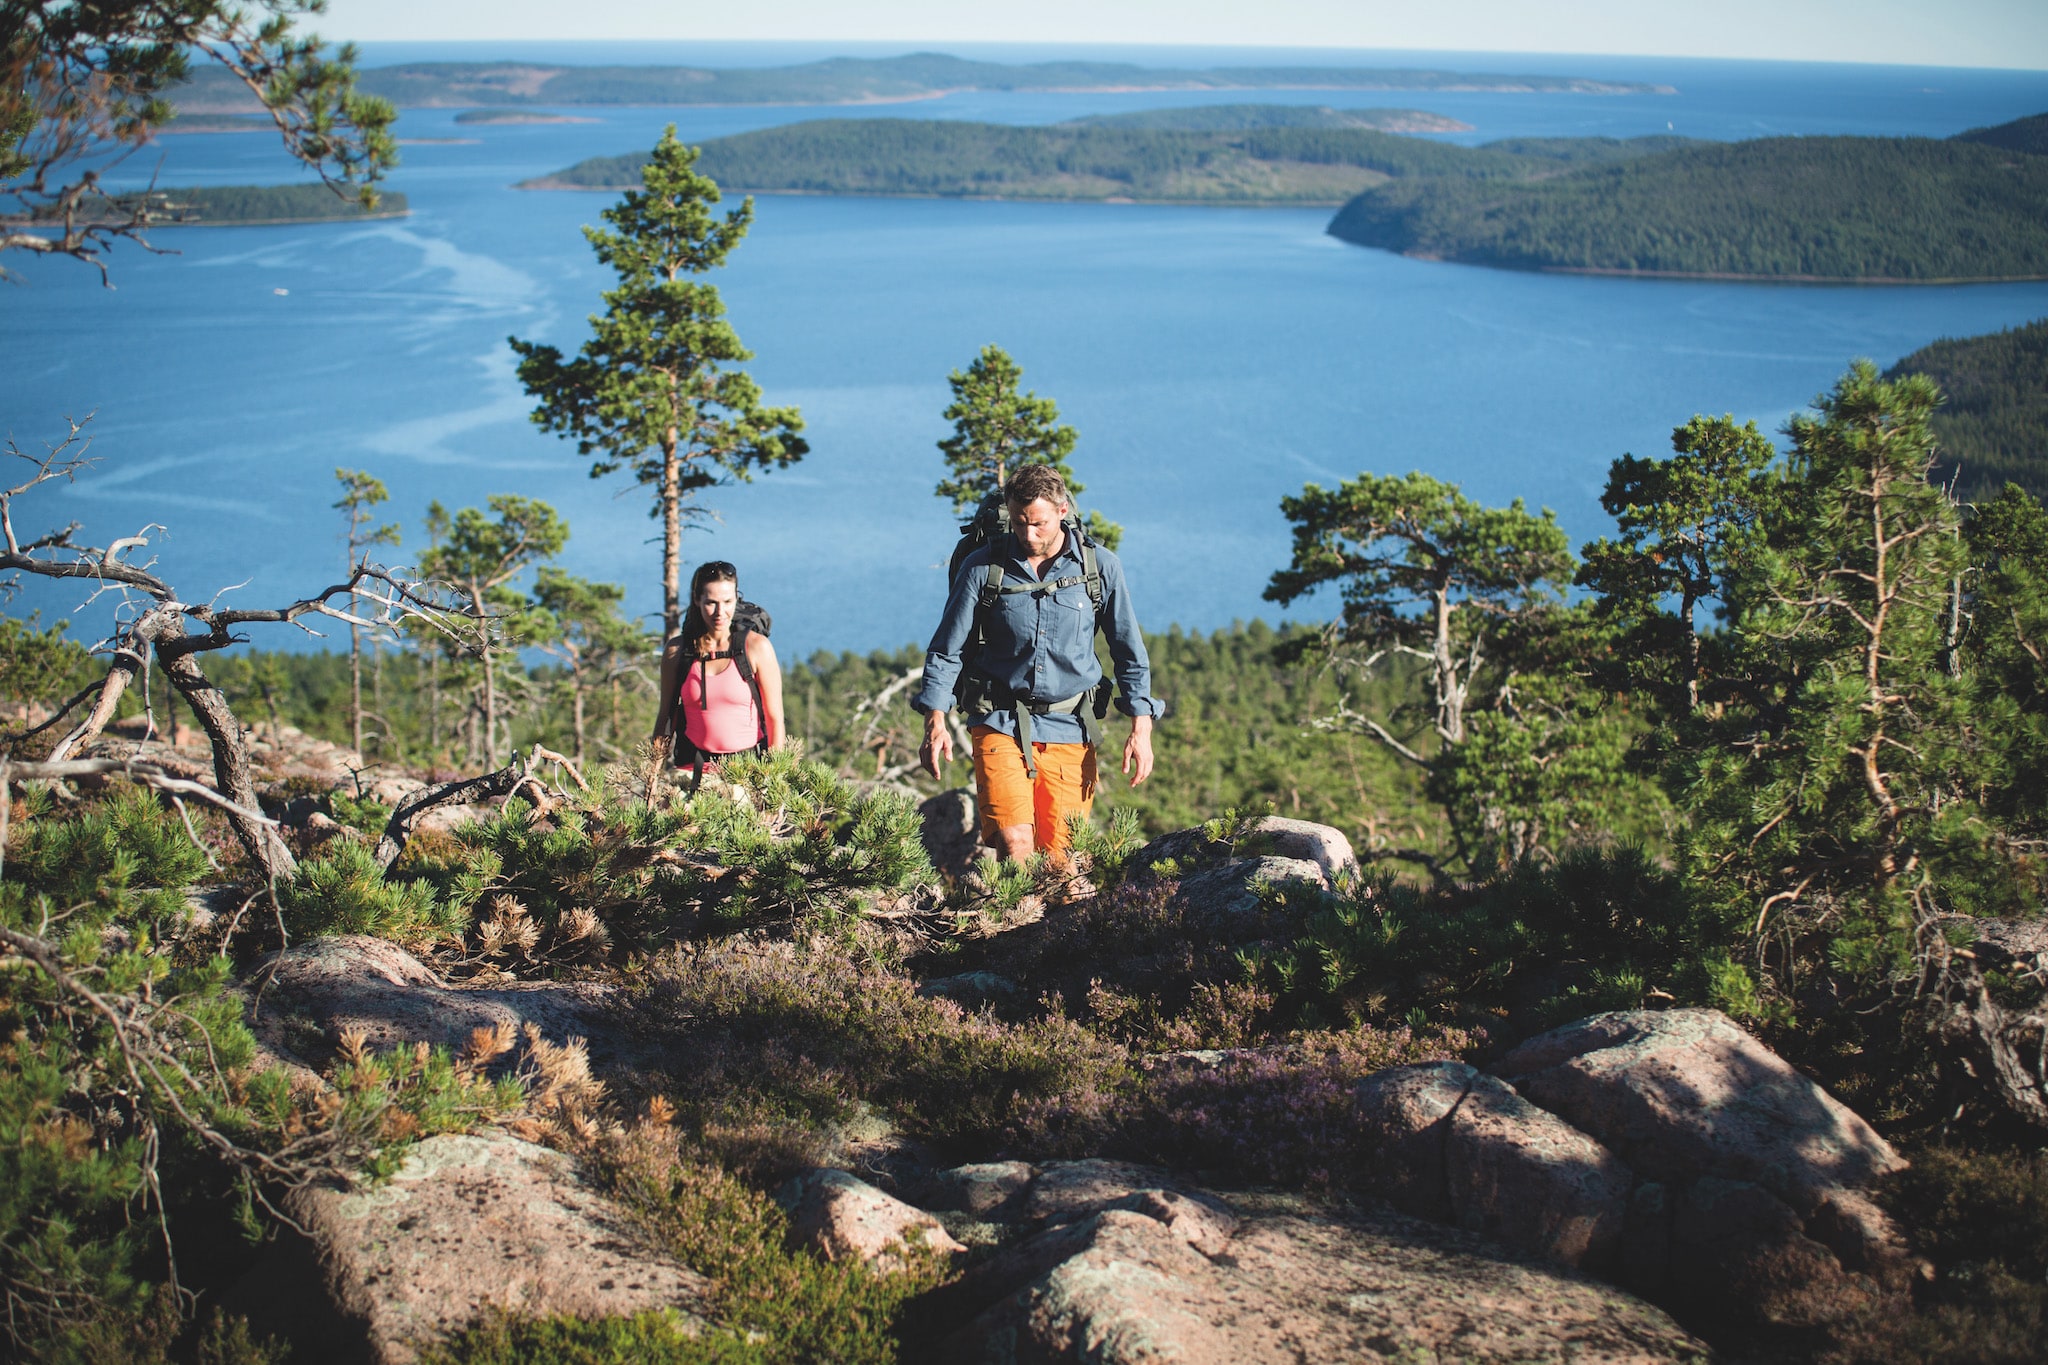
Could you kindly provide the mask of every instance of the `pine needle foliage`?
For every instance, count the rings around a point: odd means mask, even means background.
[[[764,406],[758,385],[736,365],[752,358],[729,323],[717,288],[696,278],[720,266],[744,237],[754,216],[751,199],[718,219],[711,210],[721,199],[717,184],[694,169],[699,152],[679,142],[670,124],[640,173],[641,184],[601,214],[607,226],[584,230],[599,261],[617,273],[618,284],[603,295],[606,312],[591,319],[593,334],[575,358],[565,360],[557,347],[511,338],[521,383],[537,401],[532,420],[543,429],[573,438],[596,478],[624,468],[655,493],[653,512],[663,523],[664,634],[680,629],[682,602],[680,539],[683,523],[702,490],[791,464],[808,453],[797,409]]]

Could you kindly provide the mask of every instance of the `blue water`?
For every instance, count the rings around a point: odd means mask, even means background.
[[[1779,287],[1525,275],[1405,260],[1327,238],[1328,210],[1239,210],[769,196],[719,284],[769,401],[801,406],[814,452],[798,467],[707,495],[723,520],[686,537],[685,557],[735,559],[747,593],[772,607],[785,653],[892,646],[927,635],[937,610],[953,522],[935,497],[946,375],[991,340],[1007,347],[1077,428],[1084,502],[1126,525],[1125,557],[1147,625],[1208,628],[1272,610],[1259,591],[1288,555],[1281,496],[1366,471],[1431,471],[1482,499],[1549,505],[1580,540],[1607,529],[1596,499],[1612,457],[1665,450],[1671,428],[1697,411],[1730,412],[1774,428],[1861,355],[1886,364],[1934,338],[1994,330],[2048,314],[2048,285],[1923,288]],[[964,117],[1036,122],[1132,108],[1244,98],[1434,109],[1476,125],[1460,142],[1529,134],[1949,133],[2048,109],[2048,73],[1629,59],[1347,53],[1355,63],[1583,74],[1669,83],[1678,95],[1629,97],[1287,91],[1244,95],[973,95],[864,109],[572,109],[592,124],[456,126],[452,111],[408,111],[401,136],[472,139],[464,145],[410,145],[391,186],[409,195],[413,216],[381,224],[163,231],[174,257],[117,250],[114,292],[73,263],[9,261],[27,281],[0,294],[0,426],[26,447],[57,434],[62,415],[95,411],[97,470],[16,510],[22,531],[78,519],[94,544],[159,521],[158,566],[189,597],[248,580],[234,600],[268,602],[330,580],[342,561],[332,470],[364,467],[391,485],[390,513],[414,534],[429,499],[460,507],[509,491],[553,501],[575,528],[563,562],[574,573],[626,583],[633,611],[659,610],[658,553],[640,489],[587,477],[571,446],[531,427],[504,339],[509,334],[575,347],[608,279],[579,236],[607,196],[512,191],[511,183],[584,157],[647,146],[669,120],[694,139],[811,116]],[[154,170],[165,184],[277,182],[292,172],[270,137],[167,137]],[[655,45],[627,60],[804,60],[818,49]],[[1272,54],[1205,50],[1083,54],[1195,66],[1279,60]],[[388,44],[368,60],[545,55],[539,50]],[[25,593],[13,607],[70,616],[83,593]],[[562,60],[621,61],[609,44],[549,46]],[[1066,53],[984,48],[964,54],[1019,61]],[[101,633],[105,601],[76,616],[82,634]],[[318,644],[274,628],[263,644]]]

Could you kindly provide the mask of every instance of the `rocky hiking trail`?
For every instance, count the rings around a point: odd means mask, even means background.
[[[1868,1125],[1718,1012],[1674,1009],[1597,1015],[1531,1039],[1483,1070],[1454,1061],[1395,1067],[1366,1076],[1350,1098],[1356,1140],[1373,1153],[1364,1183],[1336,1197],[1220,1186],[1196,1173],[1106,1159],[955,1164],[874,1116],[778,1191],[794,1243],[824,1259],[859,1258],[889,1272],[912,1245],[951,1269],[905,1313],[906,1358],[937,1361],[1701,1360],[1714,1353],[1685,1323],[1803,1325],[1855,1300],[1901,1293],[1914,1269],[1869,1188],[1902,1161]],[[605,1318],[662,1306],[703,1322],[704,1279],[656,1250],[571,1156],[499,1130],[419,1141],[389,1180],[298,1192],[289,1210],[304,1229],[227,1297],[227,1306],[295,1342],[298,1360],[408,1363],[428,1343],[493,1311]],[[373,1049],[459,1044],[475,1030],[535,1028],[552,1039],[584,1039],[592,1072],[630,1094],[684,1059],[659,1056],[614,987],[595,981],[450,982],[395,943],[346,934],[301,942],[263,963],[253,1014],[267,1049],[309,1077],[344,1034]],[[1194,830],[1146,849],[1185,868],[1171,904],[1186,932],[1227,941],[1251,934],[1262,881],[1324,881],[1353,863],[1344,836],[1329,828],[1273,819],[1221,856]],[[1026,989],[989,972],[924,980],[923,993],[980,999]],[[1157,1063],[1193,1073],[1226,1069],[1251,1049],[1175,1054]],[[959,802],[949,794],[926,812],[935,862],[960,853],[943,838]]]
[[[861,1260],[886,1275],[933,1257],[945,1272],[905,1307],[903,1358],[936,1361],[1680,1361],[1712,1358],[1705,1336],[1821,1325],[1849,1304],[1883,1304],[1922,1272],[1870,1192],[1904,1161],[1868,1124],[1718,1011],[1676,1009],[1599,1014],[1532,1037],[1482,1068],[1451,1060],[1387,1067],[1354,1082],[1345,1101],[1346,1140],[1364,1155],[1359,1178],[1323,1195],[1237,1185],[1208,1173],[1114,1159],[956,1161],[869,1108],[776,1190],[792,1245],[825,1261]],[[390,1176],[295,1190],[284,1209],[297,1224],[220,1303],[293,1344],[295,1361],[405,1365],[433,1343],[496,1313],[604,1319],[666,1308],[691,1332],[717,1318],[708,1280],[665,1253],[579,1156],[500,1126],[413,1142]],[[662,1077],[685,1067],[622,985],[589,971],[574,980],[527,980],[492,971],[461,981],[387,939],[347,934],[310,938],[260,961],[242,987],[263,1053],[309,1087],[339,1052],[462,1046],[481,1032],[569,1041],[576,1065],[620,1095],[660,1094]],[[1327,886],[1358,867],[1344,835],[1324,826],[1266,816],[1225,844],[1197,829],[1154,840],[1134,861],[1174,870],[1154,930],[1226,951],[1271,931],[1265,886]],[[988,931],[1025,945],[991,969],[923,977],[915,992],[959,1010],[1034,998],[1047,957],[1031,940],[1073,909],[1034,903]],[[934,865],[956,878],[972,867],[972,800],[952,791],[923,803],[924,845]],[[1228,1105],[1230,1078],[1275,1048],[1187,1049],[1145,1062]],[[362,787],[353,754],[287,734],[276,758],[302,786]],[[282,812],[286,824],[320,831],[320,801],[302,798]],[[387,804],[421,788],[410,778],[369,776]],[[483,809],[434,812],[444,829]]]

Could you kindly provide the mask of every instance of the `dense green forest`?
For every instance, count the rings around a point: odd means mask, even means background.
[[[846,119],[810,121],[713,140],[704,144],[699,167],[723,186],[736,190],[1194,202],[1339,202],[1359,186],[1415,176],[1509,179],[1549,173],[1575,161],[1633,158],[1668,150],[1679,139],[1525,139],[1504,147],[1469,148],[1359,128],[1281,127],[1209,132],[1094,126],[1034,127],[926,120]],[[526,188],[607,189],[637,185],[645,153],[591,159],[527,184]]]
[[[1928,281],[2048,276],[2048,158],[2021,157],[1978,143],[1905,138],[1812,137],[1694,146],[1521,183],[1481,183],[1468,178],[1407,179],[1369,189],[1339,211],[1329,230],[1343,240],[1426,258],[1516,268],[1794,278]]]
[[[2048,319],[1988,335],[1938,341],[1905,356],[1888,374],[1926,373],[1940,385],[1947,400],[1934,419],[1941,450],[1934,477],[1954,482],[1956,495],[1967,502],[1989,498],[2008,482],[2016,483],[2038,498],[2048,499]]]
[[[679,66],[566,66],[537,63],[413,63],[363,69],[357,78],[360,90],[404,107],[480,105],[666,105],[841,104],[928,98],[956,91],[1328,89],[1337,90],[1430,90],[1615,94],[1660,93],[1663,88],[1643,83],[1558,76],[1340,67],[1241,67],[1193,70],[1072,61],[1017,65],[973,61],[935,52],[879,59],[837,58],[789,67],[711,69]],[[214,67],[201,66],[172,97],[181,109],[196,113],[241,112],[255,107],[254,98],[238,80]]]
[[[1117,114],[1088,116],[1065,121],[1066,125],[1151,130],[1206,131],[1239,131],[1258,128],[1361,128],[1397,133],[1472,131],[1469,124],[1423,110],[1392,108],[1337,109],[1332,107],[1254,103],[1140,110]]]

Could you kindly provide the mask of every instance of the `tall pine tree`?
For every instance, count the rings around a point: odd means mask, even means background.
[[[611,229],[584,229],[599,259],[618,274],[618,286],[602,295],[607,311],[591,320],[593,335],[572,360],[552,346],[510,338],[522,384],[539,402],[531,417],[543,429],[576,438],[595,479],[624,468],[656,492],[653,513],[662,521],[664,632],[672,636],[680,629],[682,606],[681,531],[700,491],[794,462],[808,452],[797,409],[763,406],[759,387],[734,365],[752,358],[729,323],[716,286],[693,279],[721,265],[752,224],[751,199],[718,220],[711,209],[722,198],[715,182],[694,170],[699,150],[679,143],[671,124],[642,172],[643,189],[628,192],[601,216]]]

